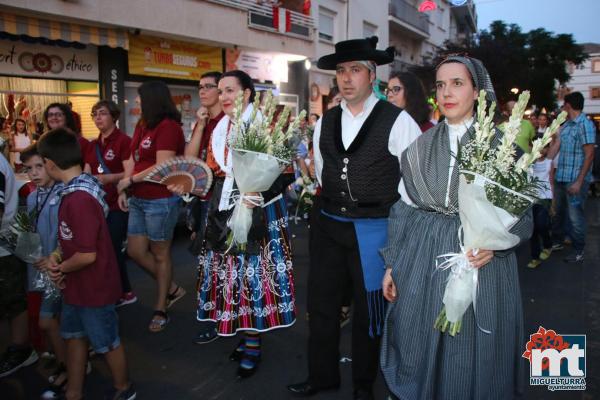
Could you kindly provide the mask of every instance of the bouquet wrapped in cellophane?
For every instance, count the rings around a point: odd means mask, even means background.
[[[252,210],[243,203],[249,203],[255,206],[263,206],[263,200],[262,196],[250,193],[259,193],[268,190],[282,172],[286,166],[290,164],[296,153],[296,149],[291,140],[293,133],[307,113],[303,110],[297,118],[285,128],[290,115],[290,109],[286,106],[274,122],[277,105],[272,93],[268,91],[265,100],[262,117],[257,116],[260,104],[260,97],[257,92],[254,100],[252,112],[248,120],[243,121],[243,95],[242,91],[237,97],[235,103],[232,133],[230,137],[229,146],[232,152],[232,167],[234,179],[239,191],[232,216],[227,225],[231,230],[230,244],[244,248],[252,221]]]
[[[24,212],[19,212],[15,215],[13,223],[6,229],[0,233],[0,245],[8,251],[27,263],[33,263],[39,260],[42,256],[42,247],[40,237],[36,230],[35,224],[36,218],[36,214],[34,210],[32,213]]]
[[[478,270],[470,264],[467,254],[471,249],[475,255],[481,249],[497,251],[510,249],[519,243],[519,237],[509,231],[536,200],[536,195],[540,184],[529,172],[530,166],[540,157],[542,149],[549,144],[559,127],[566,120],[566,112],[561,113],[545,131],[543,137],[535,140],[530,153],[524,153],[517,161],[514,143],[520,131],[521,121],[529,99],[529,91],[522,92],[505,127],[499,145],[493,146],[496,135],[493,119],[495,103],[490,104],[488,111],[484,90],[479,96],[474,138],[458,149],[457,162],[459,172],[458,205],[463,237],[458,233],[462,252],[440,255],[437,268],[443,270],[450,269],[450,273],[446,286],[443,298],[444,307],[434,323],[434,327],[453,336],[460,332],[462,317],[472,302],[475,311],[478,281]],[[480,327],[485,332],[490,332]]]
[[[36,222],[37,216],[35,210],[31,212],[21,212],[17,213],[12,224],[8,228],[0,233],[0,247],[2,247],[28,264],[33,264],[40,260],[43,256],[43,251],[41,239],[36,229]],[[54,297],[60,295],[60,290],[53,284],[46,271],[38,270],[33,278],[33,289],[43,291],[46,298]]]

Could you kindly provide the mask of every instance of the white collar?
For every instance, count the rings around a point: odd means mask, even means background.
[[[352,114],[347,105],[347,101],[344,99],[341,101],[340,106],[342,109],[342,111],[347,113],[354,118],[359,118],[369,114],[372,109],[375,105],[377,103],[378,99],[372,91],[368,98],[364,102],[362,111],[355,116]]]
[[[472,115],[470,118],[463,121],[457,124],[450,124],[446,119],[444,121],[448,127],[448,130],[451,137],[456,137],[460,140],[467,131],[474,121],[474,117]]]
[[[219,204],[219,211],[227,210],[233,207],[234,205],[231,201],[231,197],[233,189],[233,185],[234,181],[232,169],[232,151],[228,151],[227,160],[225,160],[225,147],[228,146],[227,140],[230,118],[226,116],[220,120],[212,136],[212,146],[215,159],[222,171],[226,173]],[[249,119],[253,110],[253,106],[251,102],[242,113],[242,121],[247,122]],[[256,116],[258,120],[262,119],[262,115],[258,109]]]

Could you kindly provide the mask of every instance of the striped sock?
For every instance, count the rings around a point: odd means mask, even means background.
[[[244,355],[240,363],[240,367],[246,369],[253,369],[256,365],[256,361],[260,356],[261,351],[260,346],[260,338],[259,334],[255,333],[246,333],[245,338]]]
[[[244,340],[241,340],[238,345],[236,349],[234,350],[237,352],[244,352],[245,348]]]

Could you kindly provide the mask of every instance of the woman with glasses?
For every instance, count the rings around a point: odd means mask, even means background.
[[[172,99],[170,91],[166,84],[160,81],[146,81],[138,89],[142,117],[136,128],[132,139],[131,155],[125,164],[124,178],[120,180],[117,187],[119,195],[118,200],[119,207],[124,211],[129,211],[127,249],[128,255],[137,263],[150,273],[157,280],[157,296],[152,317],[148,327],[150,332],[161,332],[170,321],[166,309],[186,294],[185,290],[172,282],[171,244],[180,206],[180,199],[172,193],[164,186],[157,183],[145,182],[144,179],[154,167],[173,157],[184,153],[185,141],[181,124],[181,116]],[[130,198],[126,191],[129,187]]]
[[[115,125],[121,113],[118,107],[112,100],[101,100],[92,107],[91,117],[99,131],[98,137],[90,142],[87,154],[84,155],[85,166],[84,171],[95,176],[100,182],[105,192],[105,200],[109,207],[109,212],[107,218],[108,227],[120,271],[122,294],[117,307],[133,303],[138,299],[132,291],[126,267],[126,259],[122,249],[123,243],[126,239],[128,219],[128,213],[120,209],[118,203],[117,183],[124,177],[125,164],[131,154],[131,139]]]
[[[51,130],[59,128],[68,128],[71,132],[77,136],[81,151],[82,156],[86,154],[89,146],[89,141],[80,134],[77,134],[78,129],[71,109],[67,104],[61,103],[53,103],[48,105],[43,114],[43,118],[48,130]]]
[[[525,340],[516,256],[514,250],[496,251],[481,249],[467,253],[471,265],[479,270],[479,284],[477,298],[462,317],[461,331],[454,338],[433,328],[434,323],[443,306],[442,295],[450,270],[436,270],[436,258],[443,254],[462,252],[457,235],[460,226],[458,194],[459,171],[454,158],[460,143],[464,144],[474,137],[474,114],[479,90],[485,90],[488,103],[497,100],[487,72],[480,60],[459,56],[450,56],[439,65],[436,72],[436,94],[438,103],[445,120],[414,141],[402,154],[401,167],[407,192],[414,205],[408,205],[401,199],[392,208],[389,219],[388,243],[381,251],[387,268],[383,281],[384,295],[389,302],[382,342],[381,368],[388,386],[395,396],[402,399],[511,399],[519,396],[523,388],[523,351]],[[532,234],[532,218],[529,212],[510,231],[524,241]],[[497,131],[491,146],[499,145],[502,133]]]
[[[390,77],[386,91],[388,101],[397,106],[407,111],[419,126],[423,133],[434,126],[429,119],[430,110],[427,102],[423,85],[417,76],[410,72],[393,72]]]

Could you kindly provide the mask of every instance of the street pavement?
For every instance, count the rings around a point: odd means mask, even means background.
[[[202,326],[195,318],[196,260],[187,250],[188,241],[185,232],[178,232],[173,249],[175,280],[187,290],[187,295],[169,309],[171,321],[163,333],[149,333],[147,327],[151,317],[155,286],[153,280],[135,265],[130,264],[130,276],[139,299],[137,303],[119,309],[121,337],[126,350],[131,378],[137,387],[138,399],[200,399],[215,400],[220,399],[274,400],[294,398],[286,391],[286,384],[303,381],[306,377],[306,347],[308,332],[306,314],[306,285],[308,272],[307,225],[301,222],[290,226],[295,236],[293,243],[297,309],[297,322],[290,328],[273,331],[263,335],[262,362],[256,374],[247,380],[235,379],[237,364],[228,361],[228,355],[237,344],[238,338],[222,338],[205,345],[194,344],[192,339]],[[517,250],[527,336],[536,332],[539,326],[564,334],[587,334],[587,390],[583,392],[550,392],[544,387],[530,387],[528,361],[523,360],[526,371],[525,400],[580,399],[589,400],[600,397],[600,376],[595,367],[600,364],[600,248],[600,199],[589,199],[587,208],[588,232],[585,262],[578,264],[567,264],[562,261],[569,249],[553,254],[550,259],[535,270],[524,268],[529,259],[529,247],[527,243]],[[45,386],[49,370],[44,368],[44,362],[39,362],[0,381],[0,400],[37,399]],[[100,356],[92,359],[93,370],[86,380],[86,400],[102,399],[103,392],[111,383],[109,371]],[[340,362],[342,385],[339,391],[319,393],[314,399],[352,399],[351,361]],[[351,360],[350,348],[351,324],[341,330],[341,356]],[[375,390],[376,399],[388,399],[387,391],[380,375]],[[3,349],[8,343],[8,328],[4,323],[0,328],[0,345]],[[523,339],[523,350],[528,337]]]

